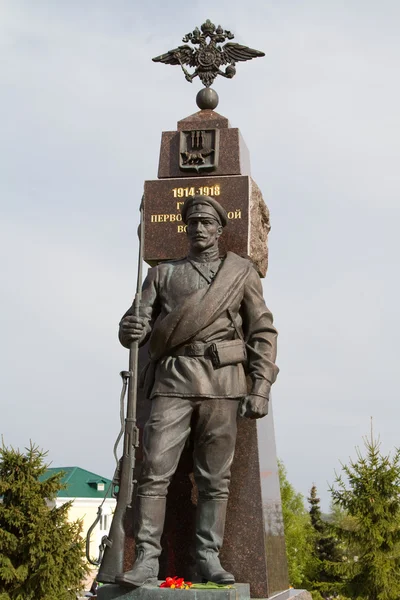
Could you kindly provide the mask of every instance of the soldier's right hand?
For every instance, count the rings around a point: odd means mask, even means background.
[[[134,341],[138,341],[141,337],[143,333],[145,324],[145,319],[131,315],[127,315],[121,320],[120,325],[120,332],[121,336],[124,341],[129,343]]]

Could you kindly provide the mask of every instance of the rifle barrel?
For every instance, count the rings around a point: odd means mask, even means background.
[[[130,347],[129,358],[129,373],[126,414],[124,432],[123,453],[116,507],[110,529],[97,579],[103,583],[114,583],[116,575],[123,572],[124,564],[125,532],[125,519],[127,509],[131,507],[134,487],[134,473],[136,458],[136,448],[139,444],[138,428],[136,424],[137,406],[138,367],[139,341],[133,341]],[[143,195],[140,208],[139,245],[137,280],[136,292],[133,307],[133,314],[138,317],[140,313],[140,308],[142,285],[142,274],[144,231],[144,197]]]

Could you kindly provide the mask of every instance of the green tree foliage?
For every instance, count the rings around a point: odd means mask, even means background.
[[[24,453],[3,446],[0,450],[0,530],[0,600],[70,600],[75,599],[83,578],[87,572],[87,567],[84,559],[83,542],[80,536],[81,528],[80,522],[70,523],[67,519],[70,502],[58,508],[49,508],[46,501],[53,501],[62,486],[60,482],[61,473],[42,480],[47,468],[44,462],[45,454],[32,444]]]
[[[330,513],[327,518],[337,540],[340,553],[341,553],[341,560],[346,562],[354,557],[360,555],[360,547],[355,537],[352,532],[356,531],[358,526],[355,518],[337,504],[332,502]],[[337,563],[332,563],[335,568]],[[348,532],[344,534],[343,532]]]
[[[343,473],[337,476],[331,491],[333,502],[345,512],[346,520],[336,530],[346,551],[345,560],[339,563],[332,563],[338,573],[343,577],[344,583],[343,590],[349,598],[360,600],[393,600],[400,597],[400,451],[396,450],[393,457],[381,455],[379,440],[375,441],[371,432],[370,438],[364,438],[365,456],[357,449],[357,459],[342,467]]]
[[[310,574],[314,569],[315,558],[313,553],[314,543],[314,538],[313,529],[311,525],[310,516],[305,508],[303,496],[295,490],[288,480],[286,470],[282,462],[279,462],[279,475],[283,517],[290,584],[296,588],[306,587]]]
[[[309,512],[312,526],[314,530],[314,555],[315,553],[314,569],[310,576],[310,588],[321,593],[322,597],[328,597],[337,594],[339,579],[331,567],[332,562],[336,563],[341,562],[343,555],[332,525],[322,518],[320,503],[320,499],[317,494],[317,488],[313,484],[308,500],[310,507]]]

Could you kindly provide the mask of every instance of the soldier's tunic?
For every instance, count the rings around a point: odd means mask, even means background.
[[[236,423],[239,400],[247,394],[246,373],[251,379],[251,394],[267,397],[278,372],[275,362],[277,333],[272,323],[272,316],[264,302],[260,280],[250,262],[229,252],[224,260],[203,254],[201,262],[194,257],[158,265],[150,270],[143,286],[140,314],[146,322],[141,344],[150,337],[150,353],[152,370],[149,396],[152,402],[151,414],[144,431],[144,465],[139,490],[140,495],[164,496],[191,428],[192,415],[196,413],[194,472],[200,495],[212,498],[227,497],[236,437]],[[246,343],[247,362],[215,367],[204,349],[211,344],[237,339],[241,335]]]

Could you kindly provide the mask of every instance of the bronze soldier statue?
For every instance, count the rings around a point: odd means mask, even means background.
[[[168,486],[175,471],[192,426],[194,430],[194,475],[198,490],[198,502],[196,516],[196,564],[199,575],[205,580],[226,584],[234,583],[234,576],[223,569],[219,559],[219,553],[223,540],[232,460],[234,456],[238,416],[255,419],[267,415],[270,389],[279,371],[275,364],[277,331],[273,326],[272,314],[265,305],[260,279],[250,261],[230,252],[224,258],[219,255],[218,240],[227,221],[227,214],[221,205],[211,197],[198,195],[187,199],[182,209],[182,220],[186,223],[190,249],[185,259],[160,264],[150,270],[144,283],[139,317],[132,316],[132,308],[127,311],[120,323],[120,342],[127,347],[136,339],[143,345],[149,338],[150,359],[144,378],[145,389],[152,403],[150,416],[144,430],[143,449],[143,467],[137,495],[136,532],[137,557],[132,570],[118,575],[115,582],[133,587],[153,582],[157,579]],[[251,381],[249,392],[246,377]]]

